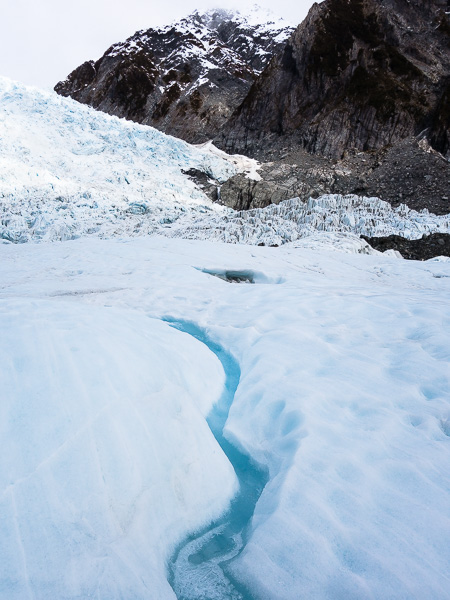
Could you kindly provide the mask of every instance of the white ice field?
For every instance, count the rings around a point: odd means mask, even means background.
[[[219,362],[204,344],[161,321],[168,318],[195,323],[237,360],[242,372],[224,434],[267,470],[269,479],[255,508],[245,549],[231,564],[232,571],[256,599],[449,598],[450,536],[450,309],[450,263],[436,260],[421,263],[377,255],[371,256],[291,247],[265,248],[155,237],[130,241],[82,240],[50,244],[1,246],[1,413],[0,596],[3,600],[98,598],[168,599],[176,597],[167,582],[167,562],[179,542],[221,514],[237,491],[233,470],[207,427],[205,416],[220,395],[225,376]],[[208,272],[241,271],[256,283],[230,283]]]
[[[70,101],[0,79],[0,386],[0,600],[328,600],[450,600],[450,261],[441,258],[419,263],[373,252],[357,236],[361,228],[418,237],[425,231],[448,231],[448,218],[391,209],[379,200],[326,197],[306,205],[293,199],[280,206],[244,215],[213,205],[181,171],[200,167],[220,181],[238,170],[254,171],[255,165],[208,148],[194,148],[158,132],[97,113]],[[276,248],[251,246],[259,242],[285,244]]]

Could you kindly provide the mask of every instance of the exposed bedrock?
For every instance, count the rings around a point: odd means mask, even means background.
[[[283,148],[300,146],[311,152],[342,159],[348,150],[368,151],[381,149],[422,132],[432,147],[444,155],[450,154],[450,85],[449,18],[447,0],[326,0],[313,6],[304,22],[298,26],[285,46],[268,65],[252,86],[246,98],[228,122],[217,142],[229,151],[245,153],[264,159]]]
[[[450,212],[450,163],[430,147],[425,140],[407,139],[399,143],[376,152],[350,152],[344,159],[334,160],[312,155],[301,149],[287,153],[282,159],[263,164],[259,171],[261,181],[252,180],[241,174],[235,175],[220,188],[220,198],[223,203],[237,210],[265,207],[272,203],[277,204],[283,200],[294,197],[304,200],[327,193],[351,194],[379,197],[388,202],[395,207],[403,203],[416,210],[425,208],[436,214],[446,214]]]
[[[417,260],[426,260],[438,256],[445,256],[450,257],[450,234],[440,233],[437,233],[426,236],[425,234],[421,239],[414,240],[410,240],[398,235],[393,235],[382,237],[369,237],[362,235],[361,237],[370,244],[373,248],[382,252],[391,249],[399,251],[403,258]]]

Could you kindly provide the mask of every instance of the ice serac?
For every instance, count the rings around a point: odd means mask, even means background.
[[[245,100],[228,123],[222,141],[227,149],[258,155],[271,148],[299,145],[311,152],[340,158],[348,149],[375,150],[421,132],[433,147],[444,155],[450,152],[449,119],[450,62],[449,41],[450,26],[447,0],[326,0],[313,6],[304,22],[299,25],[289,40],[254,83]]]
[[[166,27],[139,31],[124,42],[113,44],[98,61],[89,61],[76,68],[66,79],[55,86],[57,92],[108,113],[152,126],[193,143],[199,143],[213,138],[244,98],[255,78],[267,64],[274,53],[281,48],[293,29],[288,23],[264,10],[255,7],[246,13],[220,9],[203,12],[196,11],[187,17]]]
[[[335,244],[339,245],[337,238],[347,236],[347,243],[355,246],[355,251],[363,253],[371,253],[370,247],[355,236],[362,235],[372,239],[378,236],[401,235],[405,242],[409,239],[415,240],[433,233],[439,233],[438,239],[444,239],[450,232],[450,215],[436,216],[424,211],[419,212],[408,209],[405,204],[394,209],[387,203],[377,198],[363,198],[353,195],[324,195],[316,199],[310,198],[307,203],[295,198],[286,200],[277,205],[271,205],[262,209],[255,209],[244,211],[231,211],[227,214],[217,215],[212,214],[193,221],[178,222],[172,231],[167,231],[166,235],[189,238],[218,240],[230,243],[243,243],[257,245],[277,246],[311,237],[315,239],[326,233],[335,234]],[[435,255],[449,253],[445,243],[435,247]]]

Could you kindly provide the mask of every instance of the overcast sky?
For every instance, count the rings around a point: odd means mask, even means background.
[[[86,60],[99,58],[111,44],[126,39],[137,30],[168,23],[198,9],[218,7],[230,8],[241,7],[245,4],[236,0],[173,0],[167,1],[139,0],[4,0],[0,16],[0,74],[28,84],[51,89],[60,80],[65,78],[73,69]],[[295,24],[301,22],[314,2],[310,0],[261,0],[257,3]]]

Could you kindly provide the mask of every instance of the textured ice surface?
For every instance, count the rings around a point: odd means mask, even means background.
[[[199,169],[222,181],[238,170],[235,163],[212,151],[210,147],[196,148],[156,130],[103,114],[69,99],[18,84],[0,77],[0,236],[13,241],[67,239],[88,234],[113,236],[139,233],[145,215],[145,234],[179,218],[191,204],[193,213],[209,210],[203,204],[210,204],[207,198],[181,171],[193,168]]]
[[[97,598],[174,598],[165,574],[165,559],[187,529],[194,529],[225,510],[236,486],[234,472],[210,432],[203,417],[220,395],[224,379],[220,362],[199,343],[170,329],[168,325],[131,311],[85,305],[78,299],[100,291],[75,290],[53,294],[51,299],[3,299],[0,303],[0,364],[1,415],[0,426],[3,451],[0,466],[0,598],[7,600]]]
[[[230,566],[236,578],[250,588],[255,597],[273,600],[375,598],[449,600],[450,545],[450,310],[450,261],[402,261],[381,255],[367,256],[296,247],[265,248],[162,238],[123,240],[82,239],[56,244],[0,245],[1,419],[0,599],[40,598],[174,598],[165,580],[165,561],[176,544],[194,530],[203,528],[226,508],[234,492],[234,478],[203,418],[223,385],[223,373],[215,357],[201,344],[153,320],[165,317],[195,322],[240,362],[241,378],[224,434],[268,469],[270,478],[257,504],[245,550]],[[282,283],[231,284],[205,272],[243,271],[264,274],[267,280]]]
[[[195,239],[212,239],[229,243],[280,245],[312,236],[314,246],[321,232],[345,234],[351,239],[362,234],[369,236],[381,236],[397,234],[410,239],[416,239],[429,232],[450,232],[450,215],[438,216],[431,214],[426,210],[419,212],[410,209],[404,204],[395,209],[388,203],[377,198],[369,198],[352,195],[345,196],[332,194],[303,202],[297,198],[284,201],[277,205],[271,205],[263,209],[206,215],[196,219],[193,224],[183,219],[173,226],[174,235]],[[359,246],[362,252],[369,247],[361,240]]]

